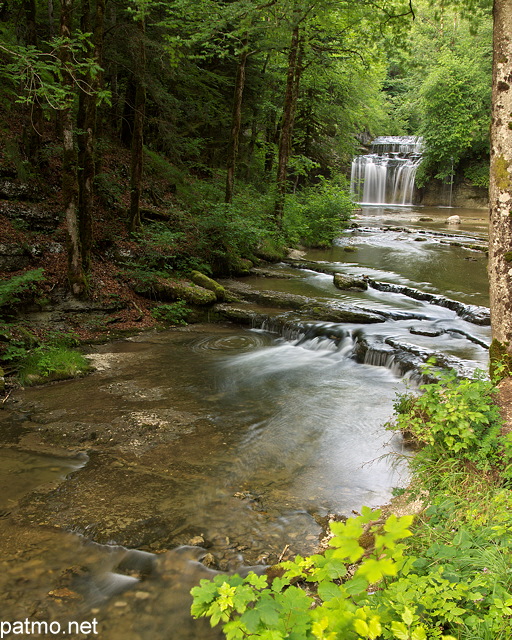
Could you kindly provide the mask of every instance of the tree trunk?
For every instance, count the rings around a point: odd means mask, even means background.
[[[39,152],[41,147],[43,128],[44,124],[42,108],[36,96],[35,102],[27,106],[27,123],[23,130],[22,142],[25,155],[29,161],[34,163],[38,161]],[[35,0],[24,0],[23,6],[26,24],[26,44],[33,47],[37,48],[38,44],[37,29],[37,9]]]
[[[492,103],[490,187],[489,264],[490,303],[493,338],[491,349],[491,368],[504,356],[509,366],[512,362],[512,170],[512,22],[512,5],[509,0],[494,0],[493,84]]]
[[[301,65],[301,57],[300,52],[301,46],[299,34],[299,25],[297,24],[293,29],[288,62],[287,80],[280,137],[279,141],[276,192],[276,198],[274,214],[277,225],[280,227],[282,223],[287,185],[287,166],[291,148],[294,119],[300,81]]]
[[[86,74],[84,78],[84,85],[79,95],[79,107],[77,119],[78,137],[78,178],[79,194],[78,199],[80,239],[82,250],[82,259],[85,272],[89,271],[93,238],[93,221],[95,161],[94,153],[95,149],[97,109],[97,93],[101,84],[101,75]],[[98,65],[101,65],[103,41],[105,0],[96,0],[95,15],[93,34],[93,49],[89,53]],[[82,0],[82,11],[81,28],[83,32],[89,32],[91,28],[91,0]]]
[[[77,205],[78,197],[78,189],[76,169],[76,155],[74,145],[72,104],[61,110],[60,120],[62,129],[63,148],[62,169],[62,196],[66,222],[68,253],[68,278],[73,295],[80,296],[85,293],[85,279],[83,271],[81,246],[80,242]],[[60,47],[59,54],[62,65],[62,82],[66,88],[72,89],[74,84],[73,77],[68,68],[71,62],[70,50],[65,40],[71,37],[73,8],[73,0],[61,0],[60,34],[64,41]]]
[[[242,104],[245,81],[245,75],[246,63],[248,55],[247,50],[247,41],[244,41],[244,51],[240,55],[236,78],[233,103],[231,135],[227,163],[227,173],[225,199],[225,203],[231,203],[233,196],[235,173],[236,164],[238,153],[242,116]]]
[[[137,71],[133,131],[131,151],[130,207],[129,218],[129,227],[131,234],[141,228],[140,203],[142,183],[143,161],[143,128],[145,111],[146,97],[144,74],[146,67],[145,36],[145,24],[144,17],[137,21],[139,41],[136,67]]]

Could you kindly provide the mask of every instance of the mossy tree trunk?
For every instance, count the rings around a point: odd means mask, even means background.
[[[491,352],[491,360],[497,353],[506,354],[512,358],[512,3],[508,0],[494,0],[493,83],[492,106],[490,187],[489,268],[491,320],[493,335],[493,348]]]

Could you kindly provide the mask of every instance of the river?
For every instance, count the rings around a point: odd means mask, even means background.
[[[387,208],[368,207],[359,212],[353,227],[328,250],[310,250],[304,257],[309,268],[290,263],[273,266],[270,273],[243,279],[248,288],[297,294],[336,305],[348,303],[383,314],[380,322],[360,324],[297,321],[285,311],[270,311],[287,319],[278,333],[271,321],[247,329],[223,322],[148,333],[91,349],[90,356],[98,371],[85,378],[27,390],[10,398],[0,415],[2,456],[0,529],[3,541],[2,573],[2,617],[7,620],[97,620],[100,636],[108,639],[215,638],[218,633],[188,618],[189,587],[214,570],[231,571],[251,564],[260,568],[297,553],[311,553],[330,514],[347,515],[365,504],[373,506],[388,502],[393,488],[407,482],[405,459],[408,454],[399,438],[384,429],[391,416],[394,397],[418,381],[418,373],[406,360],[436,351],[465,371],[486,367],[490,327],[449,308],[403,294],[406,288],[443,296],[472,308],[488,305],[485,246],[487,215],[483,211],[403,207]],[[365,291],[342,291],[333,286],[333,271],[403,288],[397,294],[372,285]],[[462,217],[460,226],[447,225],[446,218],[455,213]]]

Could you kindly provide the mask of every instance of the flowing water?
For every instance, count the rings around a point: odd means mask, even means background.
[[[375,139],[371,145],[371,153],[355,157],[352,163],[351,174],[351,191],[357,201],[363,204],[377,204],[412,205],[414,185],[416,172],[422,158],[422,138],[411,136],[384,136]]]
[[[251,564],[260,568],[283,557],[313,551],[327,514],[348,514],[362,506],[386,503],[393,487],[407,482],[402,442],[382,427],[391,416],[394,395],[414,383],[414,371],[408,382],[395,355],[395,346],[444,354],[467,369],[485,368],[490,327],[472,323],[450,308],[370,287],[367,291],[342,291],[334,287],[331,273],[282,265],[276,266],[276,277],[251,277],[245,281],[256,288],[288,292],[395,314],[396,319],[365,325],[312,322],[288,323],[286,331],[272,332],[272,321],[247,330],[231,325],[193,325],[180,329],[144,335],[95,348],[90,355],[98,370],[86,378],[26,391],[1,413],[2,466],[9,471],[0,522],[4,546],[2,567],[3,611],[4,619],[97,619],[103,637],[112,639],[216,638],[217,632],[188,618],[189,587],[213,572],[198,561],[205,555],[216,570],[229,571]],[[441,295],[471,306],[488,304],[484,253],[475,249],[485,236],[487,223],[485,211],[457,211],[463,222],[456,230],[445,225],[449,210],[365,208],[358,216],[358,228],[348,231],[330,250],[312,250],[304,257],[332,270]],[[354,357],[363,340],[371,345],[362,357]]]

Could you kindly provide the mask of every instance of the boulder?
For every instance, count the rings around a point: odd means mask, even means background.
[[[0,204],[0,213],[4,215],[11,220],[20,222],[26,226],[28,230],[44,232],[53,231],[58,225],[60,221],[59,215],[40,204],[34,204],[15,202],[8,202],[6,201]]]
[[[215,293],[216,299],[218,301],[222,301],[226,299],[226,295],[227,293],[224,287],[216,281],[202,273],[195,270],[191,272],[190,276],[193,283],[199,286],[209,290]]]
[[[0,271],[17,271],[23,269],[29,265],[31,258],[30,254],[22,247],[18,244],[14,243],[0,243]]]
[[[341,274],[342,273],[336,273],[333,278],[333,282],[335,286],[339,289],[344,290],[365,290],[368,288],[368,284],[364,278]]]
[[[446,221],[447,224],[452,225],[457,225],[461,223],[461,219],[459,215],[453,215],[449,217],[448,217]]]
[[[165,302],[179,300],[183,300],[189,304],[196,305],[207,305],[215,303],[217,299],[214,292],[197,285],[192,282],[184,280],[175,280],[158,276],[155,276],[150,283],[146,282],[143,283],[135,281],[133,287],[136,292],[142,295]]]

